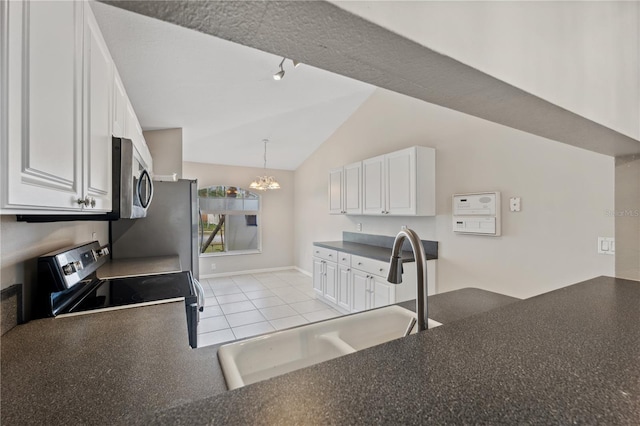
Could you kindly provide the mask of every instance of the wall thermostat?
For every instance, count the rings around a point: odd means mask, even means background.
[[[482,192],[484,193],[453,194],[453,231],[456,233],[495,236],[501,236],[500,208],[501,204],[500,192]]]

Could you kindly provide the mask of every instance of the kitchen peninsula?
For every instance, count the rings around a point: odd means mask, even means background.
[[[527,424],[637,424],[640,412],[640,282],[606,277],[598,277],[401,339],[223,394],[178,407],[138,420],[138,424]]]
[[[459,291],[466,303],[477,300],[476,315],[468,305],[465,318],[450,317],[451,322],[444,321],[447,306],[452,306],[455,292],[432,296],[445,302],[430,306],[434,319],[444,322],[443,326],[232,391],[223,392],[213,348],[188,349],[183,311],[177,303],[79,317],[33,321],[7,333],[2,339],[2,422],[36,424],[101,423],[134,424],[332,424],[382,424],[539,423],[635,424],[640,417],[640,282],[600,277],[521,301],[482,296],[479,290]],[[112,333],[129,325],[133,319],[150,326],[116,338]],[[87,356],[60,360],[60,356],[75,347]],[[64,366],[76,368],[56,384]],[[61,326],[65,320],[74,326],[72,335]],[[160,309],[167,320],[156,321]],[[98,315],[115,315],[103,322]],[[56,360],[49,365],[38,363],[47,359]],[[55,346],[59,338],[65,347]]]

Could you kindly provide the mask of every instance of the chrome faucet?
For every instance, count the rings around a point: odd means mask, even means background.
[[[427,304],[427,295],[426,258],[424,248],[420,239],[417,234],[413,230],[403,227],[395,238],[390,263],[390,267],[387,279],[389,283],[398,284],[402,283],[402,261],[400,255],[401,249],[405,238],[408,238],[414,254],[417,271],[417,277],[416,312],[417,316],[418,332],[422,331],[427,329],[428,319],[427,313],[428,309]]]

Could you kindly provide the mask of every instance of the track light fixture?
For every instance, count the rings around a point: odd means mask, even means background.
[[[279,71],[273,75],[273,79],[277,81],[281,80],[284,76],[285,75],[285,71],[283,67],[284,63],[287,58],[283,57],[279,65],[280,71]],[[296,68],[302,63],[294,59],[290,60],[292,61],[294,68]]]

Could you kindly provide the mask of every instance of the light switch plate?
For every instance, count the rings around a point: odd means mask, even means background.
[[[599,254],[615,255],[615,239],[606,237],[598,237],[598,244],[597,249]]]

